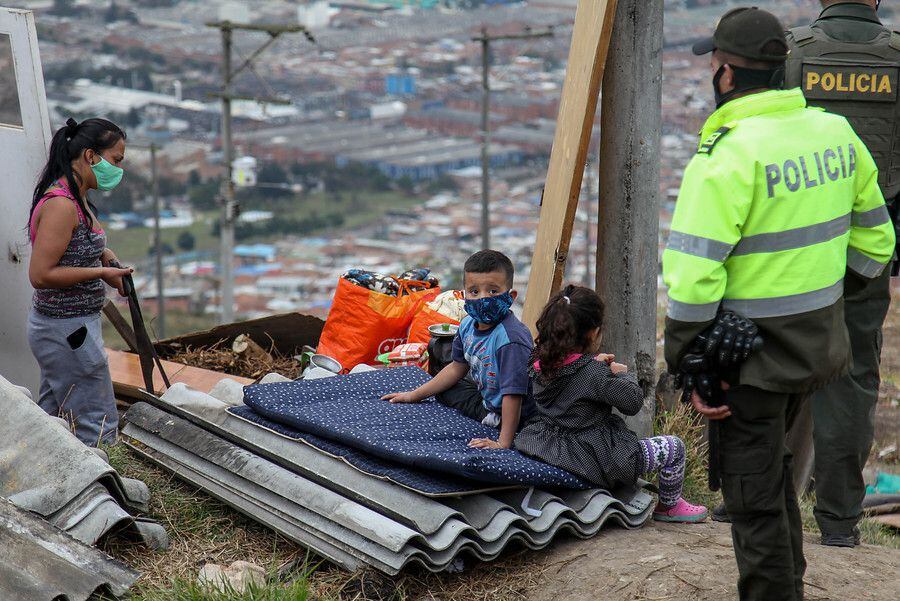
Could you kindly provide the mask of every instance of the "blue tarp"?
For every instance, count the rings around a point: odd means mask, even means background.
[[[568,472],[532,459],[510,449],[471,449],[467,445],[472,438],[497,438],[499,432],[430,399],[417,404],[391,404],[379,399],[386,393],[413,389],[430,379],[426,373],[415,367],[403,367],[316,380],[253,385],[245,388],[244,403],[257,414],[266,420],[345,445],[387,461],[427,472],[435,472],[497,485],[519,485],[581,489],[590,488],[590,484]]]

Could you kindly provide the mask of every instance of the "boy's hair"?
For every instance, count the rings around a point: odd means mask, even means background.
[[[482,273],[505,272],[507,279],[507,283],[510,289],[513,287],[514,273],[514,267],[510,259],[504,254],[494,250],[483,250],[474,254],[467,259],[464,265],[464,273]]]
[[[540,363],[543,375],[551,375],[570,354],[583,351],[589,343],[588,336],[591,330],[602,327],[604,312],[604,303],[596,292],[587,288],[570,284],[551,298],[546,305],[536,323],[537,335],[533,356]]]

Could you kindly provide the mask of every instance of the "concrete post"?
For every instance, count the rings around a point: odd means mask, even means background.
[[[598,244],[596,270],[597,289],[606,302],[603,351],[613,353],[635,373],[645,393],[645,406],[638,415],[625,421],[642,437],[651,433],[655,406],[655,391],[660,157],[663,0],[619,0],[602,86]]]

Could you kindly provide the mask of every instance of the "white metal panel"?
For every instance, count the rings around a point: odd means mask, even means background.
[[[31,195],[38,176],[46,160],[51,136],[42,70],[33,14],[29,11],[0,7],[0,83],[5,91],[0,96],[0,160],[0,210],[3,214],[0,218],[0,372],[4,377],[37,393],[39,370],[27,344],[26,331],[27,315],[30,308],[32,292],[27,273],[30,251],[26,227],[31,204]]]

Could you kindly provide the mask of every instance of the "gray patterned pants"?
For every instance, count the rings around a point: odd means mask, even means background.
[[[31,349],[40,367],[41,377],[38,405],[47,413],[65,419],[80,440],[90,446],[97,446],[100,442],[114,443],[117,435],[118,418],[107,356],[103,345],[100,315],[71,318],[51,318],[31,310],[28,322],[28,338]]]

